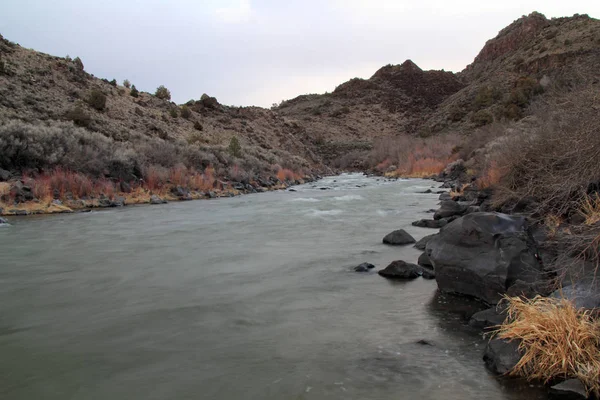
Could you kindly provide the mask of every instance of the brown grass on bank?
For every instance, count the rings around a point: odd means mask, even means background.
[[[458,138],[449,135],[432,138],[418,138],[407,136],[381,139],[375,143],[370,155],[371,162],[375,169],[391,176],[414,177],[426,177],[438,174],[451,162],[456,160],[458,156],[454,150],[459,142]],[[397,167],[392,171],[388,171],[391,166]]]
[[[493,333],[499,338],[509,340],[520,340],[519,348],[523,355],[517,365],[510,371],[511,375],[521,376],[530,380],[541,380],[547,382],[556,378],[568,379],[573,378],[579,379],[590,392],[600,395],[600,322],[592,318],[591,311],[576,308],[570,300],[547,298],[538,296],[533,299],[526,299],[506,296],[507,310],[507,320]]]

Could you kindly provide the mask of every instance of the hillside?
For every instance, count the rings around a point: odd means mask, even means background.
[[[257,107],[228,107],[205,94],[180,106],[171,102],[168,90],[154,94],[138,92],[133,85],[97,78],[86,72],[82,60],[52,56],[24,48],[0,37],[0,158],[1,179],[45,180],[39,195],[51,198],[98,198],[109,185],[119,192],[119,182],[166,196],[174,186],[190,187],[183,197],[203,197],[208,191],[237,188],[232,193],[246,192],[293,182],[305,177],[338,169],[390,171],[403,175],[426,176],[440,172],[450,162],[459,158],[473,158],[469,152],[485,145],[489,135],[479,134],[489,126],[512,124],[511,130],[540,125],[539,115],[557,101],[569,101],[578,87],[596,85],[600,78],[600,21],[584,15],[553,19],[534,12],[515,21],[489,40],[471,64],[459,73],[444,71],[424,71],[411,61],[382,67],[368,79],[355,78],[338,86],[332,93],[304,95],[285,101],[270,110]],[[98,189],[83,190],[51,181],[52,174],[64,177],[66,171],[76,173],[94,182],[103,182]],[[0,194],[5,204],[36,196],[25,196],[5,184]],[[471,162],[471,169],[484,169],[479,159]]]
[[[306,95],[284,102],[277,107],[278,112],[303,124],[318,144],[316,152],[330,162],[352,150],[363,150],[370,147],[374,138],[395,137],[402,135],[425,137],[447,133],[468,134],[494,122],[519,120],[529,115],[529,107],[534,100],[563,93],[575,85],[597,80],[600,72],[596,67],[600,62],[600,21],[583,15],[549,20],[541,14],[534,12],[515,21],[489,40],[471,64],[458,74],[442,71],[423,71],[409,59],[401,65],[383,67],[368,79],[353,79],[340,85],[331,93],[320,95]],[[355,158],[364,158],[364,152],[358,151]]]

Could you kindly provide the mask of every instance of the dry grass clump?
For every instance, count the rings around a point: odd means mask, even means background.
[[[593,318],[590,311],[576,308],[570,300],[549,298],[538,296],[533,299],[526,299],[506,296],[507,310],[507,320],[493,333],[499,338],[509,340],[520,340],[519,348],[523,355],[518,364],[509,373],[524,377],[530,380],[542,380],[546,382],[556,378],[568,379],[573,378],[579,379],[590,392],[600,395],[600,323]]]
[[[581,209],[581,213],[585,216],[586,220],[586,225],[591,225],[595,224],[600,221],[600,197],[597,193],[590,196],[585,196],[582,202]]]

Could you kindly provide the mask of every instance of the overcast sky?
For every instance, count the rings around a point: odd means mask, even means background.
[[[569,16],[575,13],[586,13],[593,17],[600,18],[600,0],[501,0],[493,1],[469,0],[134,0],[0,0],[0,33],[23,46],[59,56],[81,57],[87,71],[99,77],[121,81],[127,78],[141,90],[153,92],[162,83],[170,89],[174,100],[179,103],[198,98],[205,92],[216,97],[224,104],[269,106],[273,103],[307,93],[322,93],[353,77],[368,78],[383,65],[411,59],[423,69],[440,69],[459,71],[472,61],[485,42],[514,20],[535,10],[549,17]]]

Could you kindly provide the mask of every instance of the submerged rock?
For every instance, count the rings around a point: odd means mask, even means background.
[[[354,266],[354,271],[359,272],[367,272],[376,267],[372,264],[368,263],[363,263],[359,265],[355,267]]]
[[[416,243],[416,240],[409,234],[405,230],[401,229],[392,232],[387,235],[383,238],[383,243],[393,245],[404,245],[409,244]]]
[[[511,341],[509,342],[505,340],[495,338],[488,342],[483,359],[487,367],[493,372],[497,374],[506,374],[518,363],[522,356],[518,349],[519,343],[516,341]]]
[[[483,329],[502,324],[505,320],[506,314],[503,310],[499,310],[495,307],[493,307],[488,309],[480,311],[472,315],[469,321],[469,325],[475,328]]]
[[[584,400],[588,399],[585,386],[577,379],[570,379],[565,381],[551,387],[549,393],[551,399],[564,400]]]
[[[5,219],[1,217],[0,218],[0,225],[8,224],[8,221]]]
[[[378,271],[378,274],[386,278],[391,279],[414,279],[421,275],[421,269],[418,265],[414,264],[406,263],[405,261],[397,260],[399,261],[394,261],[385,268],[385,269]]]
[[[436,280],[441,291],[466,295],[478,298],[490,304],[496,304],[512,285],[519,281],[529,284],[537,283],[544,279],[543,269],[538,256],[536,243],[531,234],[525,218],[493,213],[472,213],[456,220],[441,229],[439,234],[427,243],[426,250],[436,271]]]

